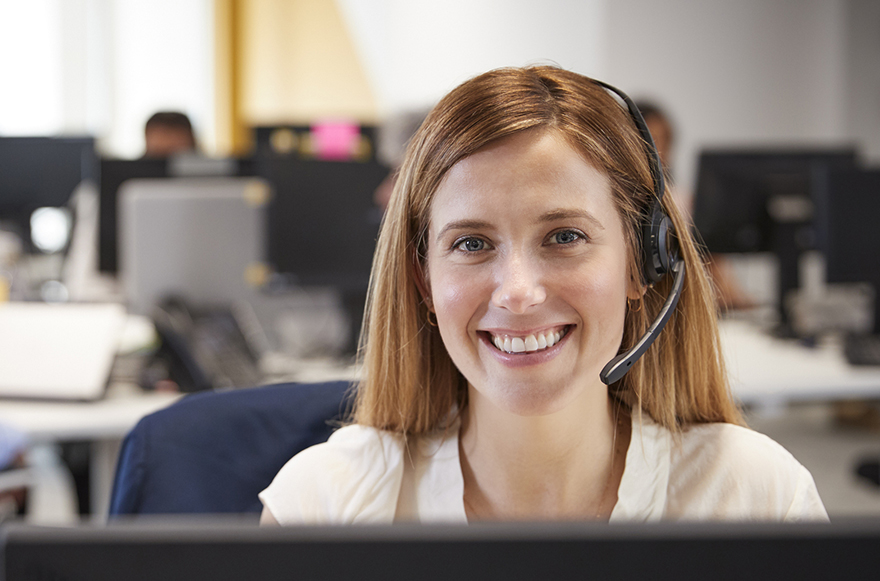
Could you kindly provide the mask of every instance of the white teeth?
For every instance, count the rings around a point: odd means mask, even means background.
[[[537,351],[539,343],[535,336],[536,335],[528,335],[525,339],[524,343],[526,351]]]
[[[498,349],[508,353],[512,353],[533,352],[551,347],[560,341],[563,334],[559,331],[548,331],[544,333],[531,334],[524,337],[519,337],[501,336],[493,335],[492,338],[494,344]]]

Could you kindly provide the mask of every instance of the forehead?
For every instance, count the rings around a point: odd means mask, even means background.
[[[588,162],[560,133],[551,130],[538,129],[525,131],[492,143],[456,164],[449,170],[435,193],[431,210],[431,227],[438,226],[437,222],[470,212],[483,212],[501,216],[530,210],[541,211],[556,207],[581,208],[609,220],[617,218],[608,176]]]

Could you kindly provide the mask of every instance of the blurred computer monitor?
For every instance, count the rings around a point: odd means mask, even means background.
[[[337,121],[329,121],[312,124],[289,124],[258,126],[252,129],[255,156],[290,156],[305,159],[320,159],[328,154],[337,160],[354,159],[361,161],[376,161],[377,157],[376,141],[377,127]],[[335,143],[330,145],[342,145],[342,150],[328,151],[322,149],[322,137],[328,129]],[[346,141],[346,135],[350,140],[346,143],[340,143]]]
[[[248,271],[260,265],[264,206],[269,190],[268,184],[256,177],[136,179],[126,181],[119,189],[120,244],[119,248],[120,278],[129,312],[149,316],[169,297],[179,298],[199,307],[226,307],[240,301],[251,301],[257,290],[248,280]]]
[[[836,169],[855,167],[856,155],[854,149],[782,149],[705,151],[700,155],[693,213],[694,224],[707,250],[713,253],[750,253],[769,252],[776,256],[779,265],[778,306],[783,306],[785,295],[799,287],[798,265],[802,252],[818,248],[816,228],[817,200],[821,198],[827,172]],[[786,319],[785,309],[779,308],[784,325]]]
[[[262,528],[213,524],[192,525],[148,522],[119,523],[104,527],[45,528],[6,526],[1,539],[6,581],[33,579],[147,580],[242,579],[411,580],[568,579],[704,581],[708,579],[765,581],[830,579],[875,580],[880,569],[880,520],[809,524],[711,523],[636,523],[615,525],[582,523],[481,523],[474,525],[410,525]]]
[[[880,214],[880,170],[867,170],[851,169],[829,172],[826,195],[820,206],[822,215],[821,238],[826,261],[826,281],[830,283],[870,283],[874,288],[876,297],[880,292],[880,226],[877,221]],[[873,333],[880,334],[880,311],[877,307],[875,298]]]
[[[19,235],[27,247],[32,249],[30,234],[30,219],[35,210],[46,207],[58,208],[67,205],[74,190],[83,180],[95,180],[97,176],[97,159],[94,147],[94,139],[90,137],[2,137],[0,141],[0,220]]]
[[[274,191],[266,210],[266,261],[273,273],[271,286],[277,290],[308,287],[332,288],[337,293],[352,327],[346,351],[353,353],[356,347],[382,211],[373,201],[374,191],[389,173],[388,168],[376,162],[306,160],[291,156],[270,155],[257,157],[257,174],[268,182]]]
[[[274,272],[284,277],[294,286],[331,286],[346,290],[366,289],[382,213],[373,201],[373,193],[388,173],[388,168],[374,162],[340,162],[305,160],[289,157],[265,157],[257,160],[257,173],[273,187],[273,195],[267,208],[267,260]]]
[[[119,262],[119,187],[128,180],[147,178],[183,177],[209,177],[254,176],[253,160],[249,158],[237,159],[209,158],[193,154],[182,154],[166,159],[147,158],[132,160],[104,159],[100,160],[100,181],[98,251],[100,271],[114,274],[118,272]]]
[[[129,180],[139,178],[156,178],[167,177],[167,159],[143,159],[133,160],[101,159],[100,167],[98,254],[99,258],[98,267],[101,272],[116,273],[118,269],[119,240],[118,235],[118,191],[121,185]]]

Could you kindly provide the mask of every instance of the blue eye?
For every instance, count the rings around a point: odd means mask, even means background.
[[[568,230],[564,230],[555,233],[552,235],[552,239],[555,243],[560,244],[571,244],[584,237],[576,231]]]
[[[483,240],[475,238],[468,238],[463,240],[456,244],[456,248],[462,249],[467,252],[476,252],[485,249],[485,243]]]

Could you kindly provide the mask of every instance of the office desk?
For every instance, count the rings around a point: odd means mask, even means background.
[[[107,513],[117,455],[122,438],[144,416],[169,405],[179,398],[180,394],[164,393],[141,393],[132,389],[111,389],[107,398],[91,402],[53,402],[10,400],[0,400],[0,421],[17,428],[26,434],[34,444],[68,441],[89,441],[91,449],[91,462],[90,471],[92,514],[99,519],[104,518]]]
[[[833,401],[851,399],[880,399],[880,367],[856,367],[848,364],[839,343],[831,339],[823,341],[813,348],[793,340],[782,340],[771,337],[752,322],[740,320],[726,320],[721,322],[721,337],[724,356],[728,366],[733,393],[743,404],[769,410],[781,408],[792,403],[815,401]]]
[[[0,399],[0,421],[25,432],[33,444],[39,444],[69,441],[85,441],[90,443],[90,497],[92,517],[100,521],[106,519],[120,445],[123,438],[142,417],[168,406],[184,395],[176,393],[144,392],[134,385],[120,382],[111,385],[104,399],[88,402],[33,401]],[[342,365],[332,360],[292,361],[279,356],[275,362],[275,375],[268,378],[264,383],[294,382],[317,382],[341,379],[354,379],[358,373],[353,367]]]

